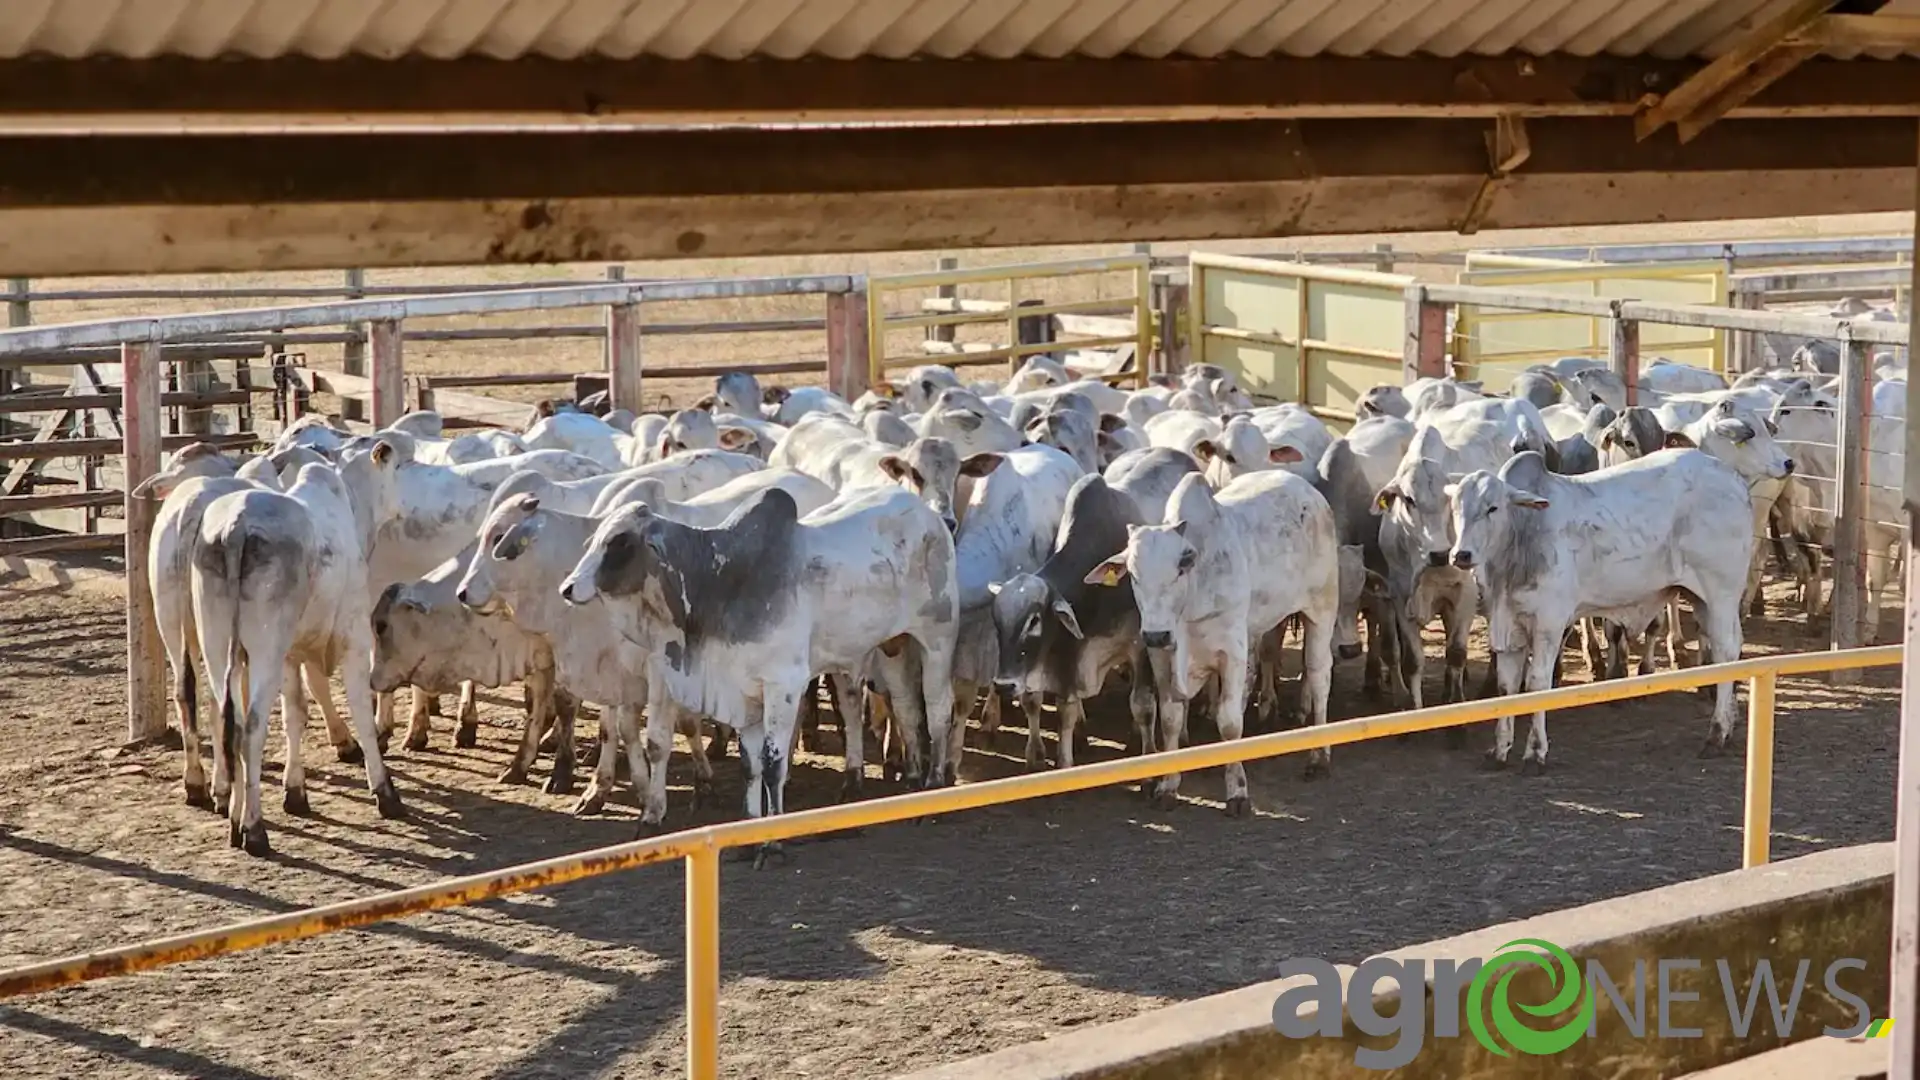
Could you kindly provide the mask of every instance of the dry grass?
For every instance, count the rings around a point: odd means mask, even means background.
[[[1490,231],[1469,239],[1446,232],[1390,237],[1397,250],[1430,251],[1475,247],[1894,234],[1910,229],[1910,214],[1881,214],[1577,229]],[[405,353],[408,372],[429,375],[595,371],[602,367],[601,343],[594,338],[485,342],[409,342]],[[894,274],[932,269],[932,253],[888,253],[787,258],[699,259],[630,263],[625,267],[629,279],[669,277],[738,277],[828,273]],[[824,369],[825,341],[823,332],[774,332],[746,334],[654,336],[644,342],[647,371],[664,373],[687,365],[819,359]],[[369,285],[446,284],[599,279],[603,265],[552,265],[384,270],[367,274]],[[724,321],[818,317],[823,307],[819,297],[771,297],[647,306],[646,319],[665,322]],[[203,275],[35,282],[36,288],[193,287],[334,286],[342,280],[337,272]],[[237,299],[228,301],[113,301],[47,302],[34,305],[36,323],[299,302]],[[1181,254],[1193,248],[1240,253],[1356,249],[1385,238],[1376,235],[1155,245],[1154,254]],[[1130,244],[1094,246],[979,249],[955,253],[962,268],[1126,254]],[[1058,302],[1127,294],[1130,286],[1123,274],[1035,281],[1024,295]],[[596,309],[571,312],[416,320],[410,328],[590,324],[601,318]],[[648,398],[678,405],[707,390],[705,380],[650,378]],[[317,367],[339,367],[338,346],[309,349],[309,361]],[[1004,329],[980,327],[963,330],[961,340],[1004,340]],[[524,401],[548,395],[536,388],[500,388],[494,395]],[[1005,286],[962,289],[962,296],[1005,299]],[[888,302],[894,312],[917,307],[919,294],[901,293]],[[1449,267],[1419,267],[1413,271],[1435,281],[1451,276]],[[906,336],[894,335],[889,347],[896,353],[911,346]],[[819,376],[797,375],[772,381],[817,382]]]

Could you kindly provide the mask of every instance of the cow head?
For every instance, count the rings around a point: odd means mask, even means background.
[[[1141,614],[1142,642],[1150,649],[1175,649],[1178,629],[1186,624],[1186,613],[1200,554],[1188,539],[1188,522],[1183,520],[1171,525],[1128,525],[1128,546],[1119,554],[1095,567],[1084,579],[1087,584],[1114,588],[1129,581]]]
[[[971,488],[964,482],[990,475],[1002,462],[1003,455],[996,453],[975,454],[963,459],[954,444],[943,438],[922,438],[915,440],[898,453],[883,456],[877,464],[891,479],[916,495],[941,518],[951,532],[957,532],[962,511],[969,501]]]
[[[1447,493],[1448,477],[1440,461],[1444,446],[1436,446],[1440,435],[1433,428],[1423,428],[1419,438],[1406,454],[1394,476],[1375,496],[1372,506],[1374,514],[1389,517],[1400,532],[1414,541],[1429,566],[1444,566],[1453,546],[1451,506]]]
[[[1015,694],[1023,694],[1038,670],[1050,631],[1063,632],[1078,640],[1083,634],[1071,604],[1063,597],[1056,595],[1044,580],[1030,573],[1021,573],[1005,582],[988,586],[992,596],[990,609],[998,643],[998,663],[995,680],[999,687]]]
[[[188,479],[196,477],[223,477],[235,475],[238,467],[234,461],[224,455],[212,444],[196,442],[183,447],[174,453],[160,471],[137,485],[130,494],[136,498],[151,498],[164,499],[176,487]]]
[[[1762,480],[1783,481],[1794,472],[1795,462],[1774,437],[1774,426],[1732,400],[1723,399],[1715,408],[1680,433],[1670,435],[1668,445],[1694,446],[1727,464],[1750,485]]]
[[[1460,569],[1473,569],[1499,557],[1506,547],[1514,515],[1544,509],[1550,504],[1546,498],[1513,486],[1487,470],[1477,470],[1445,490],[1453,505],[1453,525],[1458,538],[1451,552],[1451,564]]]
[[[480,613],[492,613],[503,609],[499,578],[513,573],[513,569],[500,565],[517,561],[533,547],[545,524],[538,495],[527,492],[510,496],[497,504],[483,524],[456,593],[456,598],[463,605]]]
[[[712,396],[714,400],[713,411],[731,413],[738,416],[759,417],[762,413],[763,392],[754,375],[744,371],[734,371],[716,377]]]

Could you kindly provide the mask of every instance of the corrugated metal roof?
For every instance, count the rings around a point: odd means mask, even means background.
[[[0,8],[0,57],[177,56],[432,57],[665,58],[1068,57],[1362,56],[1552,54],[1682,57],[1714,57],[1748,28],[1789,6],[1794,0],[7,0]],[[1920,0],[1892,0],[1881,14],[1920,15]]]

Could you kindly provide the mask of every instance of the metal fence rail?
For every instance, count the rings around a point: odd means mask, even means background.
[[[1900,664],[1902,647],[1887,647],[1755,658],[1642,676],[1330,723],[1326,725],[1029,775],[695,829],[373,896],[24,966],[0,972],[0,999],[311,937],[678,858],[686,861],[688,1071],[693,1080],[711,1080],[718,1075],[719,857],[721,850],[1056,795],[1410,733],[1458,727],[1504,716],[1602,703],[1727,681],[1749,681],[1743,865],[1760,866],[1770,859],[1775,685],[1778,676]]]

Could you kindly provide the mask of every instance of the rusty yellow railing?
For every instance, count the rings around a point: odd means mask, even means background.
[[[886,369],[942,362],[959,365],[1005,360],[1015,369],[1030,355],[1074,349],[1135,345],[1136,357],[1131,372],[1101,378],[1141,382],[1153,344],[1154,325],[1150,299],[1151,259],[1145,255],[1120,256],[891,275],[870,275],[867,282],[870,384],[884,381]],[[1000,323],[1006,328],[1008,346],[953,354],[890,354],[887,345],[889,331],[904,329]],[[1003,308],[929,313],[888,313],[886,296],[897,292],[969,284],[1005,284],[1010,292]],[[1102,336],[1081,336],[1050,342],[1020,344],[1019,320],[1039,316],[1105,313],[1123,309],[1134,323],[1130,331]],[[1019,281],[1058,279],[1129,272],[1132,294],[1019,307]]]
[[[1751,868],[1769,860],[1775,687],[1778,676],[1899,664],[1903,650],[1897,645],[1839,651],[1780,655],[1329,723],[1325,725],[1048,772],[706,827],[372,896],[0,971],[0,999],[319,935],[677,858],[686,860],[688,1069],[693,1080],[713,1080],[718,1070],[719,914],[719,852],[724,849],[1020,801],[1404,734],[1455,727],[1507,716],[1621,700],[1726,681],[1749,681],[1744,863]]]

